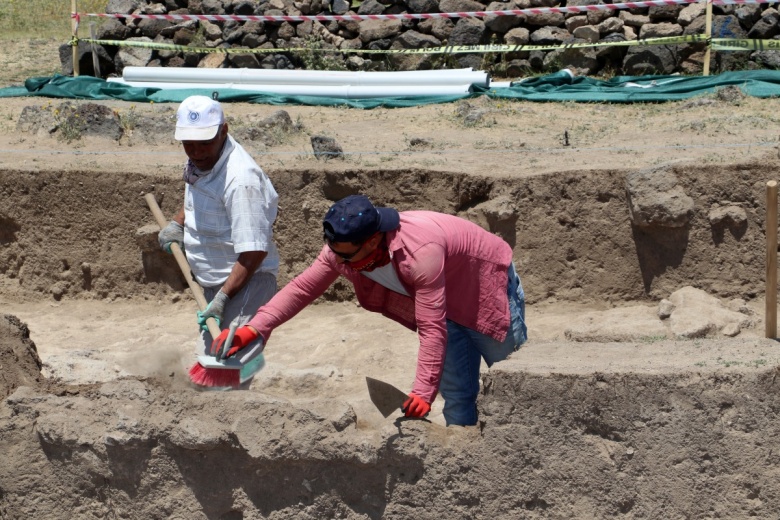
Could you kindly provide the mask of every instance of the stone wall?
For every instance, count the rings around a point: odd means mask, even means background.
[[[334,49],[325,62],[308,68],[360,70],[409,70],[466,67],[492,72],[494,76],[511,78],[568,67],[580,75],[700,74],[703,66],[705,44],[581,48],[510,53],[427,55],[340,53],[339,49],[392,50],[450,45],[509,44],[552,45],[574,42],[609,42],[704,33],[705,23],[704,3],[621,10],[590,11],[584,14],[550,14],[453,19],[274,22],[228,22],[102,19],[95,35],[101,40],[129,40],[214,48],[269,49],[268,53],[252,54],[197,53],[114,46],[97,47],[102,76],[119,75],[125,66],[206,67],[285,69],[305,68],[313,53],[274,53],[271,49],[314,47]],[[145,0],[109,0],[106,12],[118,14],[300,15],[361,14],[385,14],[501,10],[597,4],[597,0],[509,0],[504,2],[469,0],[365,0],[351,7],[348,0],[163,0],[160,4]],[[780,13],[766,4],[713,5],[712,37],[737,38],[780,39]],[[710,69],[714,73],[737,69],[780,68],[780,53],[773,51],[745,51],[737,52],[713,52]],[[80,42],[80,74],[93,74],[89,43]],[[73,73],[70,46],[62,45],[63,74]]]

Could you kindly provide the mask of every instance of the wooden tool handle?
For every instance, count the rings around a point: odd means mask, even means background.
[[[171,250],[192,292],[201,311],[205,310],[208,305],[202,289],[194,280],[188,263],[185,256],[178,243],[171,243]],[[148,192],[144,197],[159,226],[162,230],[166,226],[168,222],[164,216],[153,194]],[[206,320],[206,324],[213,339],[217,338],[221,332],[219,325],[215,319],[210,317]]]

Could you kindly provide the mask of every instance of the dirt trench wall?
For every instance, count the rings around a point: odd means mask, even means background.
[[[587,518],[777,518],[780,513],[780,493],[776,484],[780,465],[780,402],[776,370],[749,368],[670,374],[605,373],[536,373],[509,359],[487,375],[479,402],[481,421],[479,428],[447,428],[422,421],[388,420],[383,430],[362,429],[350,406],[338,401],[292,402],[253,392],[225,392],[216,403],[213,394],[194,394],[170,381],[125,379],[97,385],[61,386],[44,383],[21,387],[0,404],[0,518],[95,519],[101,518],[150,519],[176,518],[233,520],[265,518],[299,520],[330,518],[358,519]]]
[[[759,163],[717,168],[679,167],[675,170],[687,194],[695,200],[695,212],[688,228],[649,233],[631,225],[625,193],[625,171],[571,172],[520,179],[492,179],[425,171],[320,172],[308,171],[268,171],[280,195],[280,213],[275,229],[282,259],[280,285],[309,265],[321,247],[320,219],[331,202],[358,191],[367,194],[377,203],[404,209],[427,209],[457,214],[470,219],[504,237],[512,246],[529,302],[550,301],[618,301],[665,297],[682,286],[692,285],[719,296],[751,298],[763,293],[764,247],[764,185],[775,174]],[[154,222],[142,194],[154,192],[166,216],[172,216],[181,203],[183,192],[180,179],[131,173],[37,172],[0,170],[0,283],[4,291],[17,296],[64,298],[158,298],[187,291],[174,260],[136,237],[138,229]],[[707,218],[711,205],[725,201],[742,206],[749,222],[742,234],[714,229]],[[349,297],[350,289],[339,281],[327,295],[328,299]]]

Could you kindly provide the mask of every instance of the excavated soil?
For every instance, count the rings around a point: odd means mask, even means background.
[[[352,193],[363,192],[380,204],[453,213],[477,222],[511,243],[528,298],[529,343],[511,358],[484,371],[478,427],[445,428],[438,399],[427,422],[382,417],[368,400],[364,376],[380,378],[406,390],[412,382],[417,343],[415,334],[355,306],[347,283],[338,282],[319,302],[276,331],[266,350],[266,366],[246,392],[199,393],[186,386],[186,368],[192,361],[195,305],[172,257],[157,251],[152,217],[142,195],[153,192],[167,216],[181,204],[183,153],[164,131],[173,107],[99,102],[119,112],[145,116],[119,142],[95,135],[68,142],[53,135],[16,131],[24,106],[53,107],[57,100],[7,98],[0,106],[0,370],[0,518],[253,519],[628,518],[777,518],[780,514],[778,486],[778,345],[764,336],[766,182],[778,176],[774,100],[743,99],[735,105],[713,97],[698,102],[640,106],[503,104],[473,99],[472,106],[489,110],[488,124],[463,126],[456,105],[368,111],[333,108],[282,107],[302,126],[272,142],[244,141],[276,185],[282,206],[275,230],[282,258],[280,286],[303,269],[321,247],[320,217],[331,202]],[[631,225],[624,181],[632,170],[666,163],[695,205],[688,227],[650,232]],[[716,331],[699,337],[679,338],[658,315],[659,301],[690,285],[751,317],[730,339]],[[338,140],[347,154],[345,160],[318,161],[311,156],[309,137],[322,132]],[[225,106],[237,134],[278,108],[238,104]],[[713,227],[710,210],[726,204],[744,209],[747,224],[737,229]],[[574,144],[560,141],[565,129],[575,129]]]

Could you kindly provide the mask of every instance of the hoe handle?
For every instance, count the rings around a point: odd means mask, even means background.
[[[205,310],[208,304],[205,299],[204,294],[202,289],[194,280],[188,263],[185,256],[178,243],[171,243],[171,250],[180,268],[182,273],[190,288],[201,311]],[[144,197],[160,228],[163,228],[168,224],[153,194],[148,192]],[[213,339],[217,338],[221,332],[217,321],[210,317],[206,320],[206,324]]]

